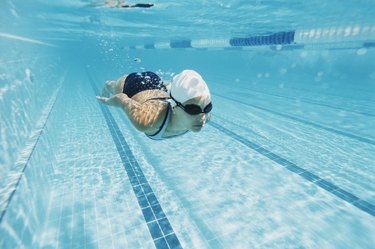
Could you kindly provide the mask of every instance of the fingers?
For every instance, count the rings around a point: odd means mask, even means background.
[[[109,98],[104,97],[100,96],[96,96],[97,99],[103,103],[107,103],[107,102]]]
[[[95,97],[103,103],[110,106],[117,106],[119,105],[118,98],[116,95],[114,95],[109,98],[101,96],[97,96]]]

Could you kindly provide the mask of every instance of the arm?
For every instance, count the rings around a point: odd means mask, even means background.
[[[142,132],[145,132],[149,130],[155,129],[157,124],[160,119],[161,113],[165,110],[165,106],[161,104],[150,101],[144,103],[140,103],[130,98],[126,94],[121,93],[113,95],[109,98],[101,97],[97,96],[97,99],[104,103],[108,105],[114,106],[121,107],[127,115],[130,120],[137,129]]]

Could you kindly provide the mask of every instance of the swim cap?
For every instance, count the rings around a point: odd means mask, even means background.
[[[177,101],[182,103],[193,98],[200,96],[210,96],[210,93],[207,84],[197,72],[192,70],[185,70],[178,74],[173,78],[170,92],[172,97]]]

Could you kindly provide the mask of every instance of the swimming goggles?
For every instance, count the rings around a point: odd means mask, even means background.
[[[176,102],[177,106],[181,107],[185,112],[191,115],[196,115],[202,113],[206,113],[206,114],[210,112],[211,111],[213,107],[211,102],[202,110],[200,106],[195,104],[189,104],[185,105],[185,106],[181,104],[181,103],[177,101],[171,96],[172,99]]]

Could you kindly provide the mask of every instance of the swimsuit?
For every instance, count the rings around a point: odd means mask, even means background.
[[[167,90],[159,76],[152,72],[143,72],[141,73],[132,73],[130,74],[126,77],[124,86],[123,91],[129,98],[133,97],[136,94],[142,91],[146,90],[150,90],[157,89],[167,92]]]
[[[148,90],[158,89],[163,91],[168,92],[162,81],[159,76],[152,72],[144,72],[142,73],[131,73],[126,77],[124,86],[123,93],[127,94],[130,98],[141,91]],[[170,97],[164,97],[160,98],[152,98],[148,100],[163,100],[168,102],[168,109],[162,124],[159,130],[154,134],[146,136],[154,140],[161,140],[167,138],[171,138],[177,136],[182,135],[188,132],[188,131],[183,132],[183,133],[168,137],[163,137],[163,136],[170,121],[172,112],[172,107],[170,103]]]
[[[167,98],[153,98],[150,100],[159,99],[168,102],[168,108],[167,113],[165,117],[161,126],[157,132],[152,135],[148,135],[146,136],[154,140],[162,140],[168,138],[170,138],[182,135],[188,132],[189,131],[185,131],[182,133],[167,137],[163,137],[164,134],[169,123],[171,118],[172,108],[170,102],[170,98],[166,97]]]

